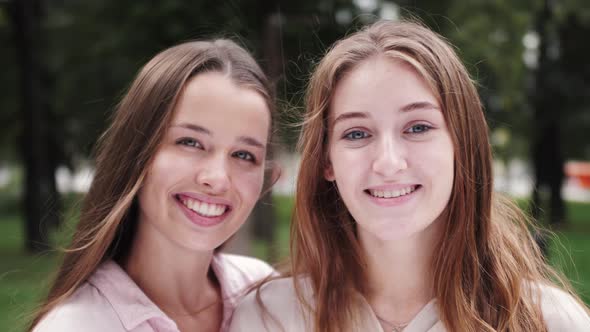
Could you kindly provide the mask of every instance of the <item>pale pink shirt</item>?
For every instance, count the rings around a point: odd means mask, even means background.
[[[229,332],[258,331],[287,332],[314,331],[313,320],[309,311],[301,303],[295,293],[293,278],[284,278],[271,281],[262,287],[260,293],[260,299],[264,305],[264,310],[259,306],[255,291],[246,296],[235,311]],[[590,318],[582,306],[575,301],[572,297],[563,291],[552,286],[538,285],[541,293],[541,310],[548,332],[590,332]],[[437,306],[437,301],[433,299],[415,316],[402,332],[449,332],[440,319]],[[358,318],[358,324],[345,332],[384,332],[371,307],[362,295],[358,294],[357,310]],[[305,300],[313,306],[313,292],[310,280],[302,277],[299,285]]]
[[[124,332],[128,331],[139,332],[165,332],[179,331],[174,321],[158,308],[143,292],[120,266],[113,261],[107,261],[100,266],[87,282],[83,283],[68,300],[56,307],[47,314],[33,330],[35,332],[77,332],[81,331],[94,332]],[[257,259],[241,256],[225,254],[215,254],[212,261],[212,269],[220,284],[223,303],[223,317],[220,331],[227,331],[235,308],[238,302],[244,293],[253,283],[276,272],[267,264]]]

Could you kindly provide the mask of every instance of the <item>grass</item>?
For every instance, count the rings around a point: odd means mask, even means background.
[[[38,302],[45,294],[59,260],[59,256],[56,251],[39,254],[27,254],[24,249],[24,226],[18,210],[15,196],[5,194],[0,201],[4,214],[0,216],[0,331],[13,332],[19,332],[24,330]],[[64,216],[70,222],[65,222],[61,228],[65,231],[53,233],[51,239],[57,247],[66,243],[74,221],[78,218],[76,214]],[[69,206],[75,206],[79,200],[80,196],[73,195],[64,197],[64,205]]]
[[[0,219],[0,233],[2,237],[0,244],[0,330],[10,332],[24,330],[24,324],[29,320],[28,316],[32,311],[37,301],[44,293],[57,262],[57,256],[53,254],[46,254],[32,255],[24,253],[23,244],[24,235],[20,216],[11,216]]]
[[[278,261],[282,261],[289,256],[289,249],[290,227],[291,213],[293,206],[293,201],[292,197],[278,196],[273,197],[273,202],[275,209],[276,216],[279,221],[276,231],[276,238],[275,251],[278,257]]]
[[[569,202],[567,206],[568,223],[566,227],[554,230],[555,236],[550,247],[550,263],[559,270],[563,272],[570,281],[582,299],[588,304],[590,304],[590,204],[586,203],[579,203]]]
[[[25,254],[23,248],[23,231],[21,222],[22,218],[14,210],[0,217],[0,331],[15,332],[23,331],[24,325],[28,320],[27,315],[31,313],[38,300],[43,296],[58,261],[58,256],[54,253],[35,255]],[[568,203],[568,224],[567,228],[555,230],[556,236],[551,244],[550,262],[565,274],[572,282],[584,301],[590,304],[590,204],[574,203]],[[284,258],[288,256],[289,246],[289,224],[293,201],[290,197],[274,197],[275,207],[278,221],[276,250],[279,257]],[[260,257],[269,250],[264,243],[256,243],[255,249]],[[57,234],[54,238],[55,242],[62,243],[66,237],[62,234]]]

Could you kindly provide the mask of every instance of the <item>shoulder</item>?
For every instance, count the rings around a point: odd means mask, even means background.
[[[112,307],[105,297],[93,286],[88,283],[84,283],[70,298],[55,307],[43,317],[33,330],[33,332],[63,332],[86,331],[90,332],[109,331],[125,331]]]
[[[311,289],[308,281],[304,278],[299,279],[287,278],[281,278],[269,281],[256,290],[249,293],[240,303],[234,313],[230,330],[231,332],[255,330],[277,331],[283,329],[287,331],[295,331],[308,330],[305,324],[309,321],[306,308],[298,299],[295,289],[295,279],[299,283],[298,285],[305,299],[309,302],[311,298]]]
[[[260,287],[260,297],[263,303],[272,307],[278,306],[279,307],[300,305],[297,296],[295,283],[298,283],[297,287],[299,288],[307,301],[311,298],[311,286],[307,278],[279,278],[270,281]],[[244,302],[246,302],[246,300],[253,301],[256,294],[253,291]]]
[[[577,301],[568,293],[554,286],[548,285],[539,285],[541,301],[541,311],[549,332],[574,331],[590,331],[590,317],[582,304]]]
[[[264,261],[255,258],[231,254],[218,254],[215,258],[219,267],[224,270],[224,273],[239,277],[250,283],[258,281],[271,275],[277,275],[277,271]]]

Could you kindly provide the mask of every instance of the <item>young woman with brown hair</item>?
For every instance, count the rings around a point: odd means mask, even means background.
[[[432,31],[416,23],[381,21],[336,43],[318,64],[308,88],[306,114],[299,146],[302,158],[298,179],[291,235],[291,278],[275,279],[248,296],[235,312],[230,331],[254,331],[269,330],[330,332],[343,331],[402,331],[406,332],[443,331],[503,331],[520,332],[543,331],[590,331],[590,320],[586,309],[545,262],[529,233],[527,220],[515,205],[493,192],[492,159],[486,122],[474,83],[450,45]]]
[[[273,114],[273,98],[266,77],[253,59],[245,50],[228,40],[186,42],[161,52],[144,66],[116,110],[110,126],[103,135],[98,145],[95,176],[83,203],[79,224],[46,300],[30,326],[33,331],[226,331],[238,297],[253,283],[274,272],[270,266],[255,259],[218,253],[216,249],[238,230],[250,213],[262,190]]]

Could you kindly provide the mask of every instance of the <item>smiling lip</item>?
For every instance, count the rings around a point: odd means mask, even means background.
[[[364,191],[365,194],[369,197],[371,201],[378,205],[383,206],[395,206],[403,204],[415,197],[415,193],[419,191],[422,187],[421,185],[411,184],[406,185],[384,186],[373,187]]]
[[[187,218],[194,224],[204,227],[212,227],[221,224],[232,210],[231,205],[228,200],[218,198],[214,198],[200,194],[190,193],[180,193],[175,195],[174,195],[177,203]],[[208,216],[195,212],[182,202],[187,200],[187,199],[201,202],[209,204],[221,205],[225,205],[225,211],[219,215]]]

